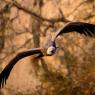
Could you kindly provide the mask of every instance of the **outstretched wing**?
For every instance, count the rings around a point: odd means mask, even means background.
[[[11,71],[16,63],[21,59],[28,56],[35,54],[39,54],[40,55],[41,54],[42,55],[41,49],[39,48],[33,48],[35,49],[31,49],[23,52],[18,53],[9,63],[4,69],[1,73],[0,76],[0,88],[2,88],[5,83],[6,85],[6,80],[7,80],[9,76]]]
[[[62,34],[63,33],[74,32],[74,31],[79,33],[82,34],[86,35],[87,36],[91,36],[89,37],[95,36],[95,25],[89,23],[79,22],[70,22],[66,24],[66,25],[56,32],[52,39],[54,42],[55,40],[57,37],[57,36]]]

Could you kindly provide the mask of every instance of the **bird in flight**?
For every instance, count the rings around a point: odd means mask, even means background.
[[[4,85],[5,83],[6,85],[6,80],[7,80],[9,76],[11,71],[15,65],[20,59],[33,55],[37,54],[36,58],[39,58],[45,56],[50,56],[54,55],[57,49],[56,45],[55,41],[56,43],[56,38],[60,35],[62,35],[64,33],[74,32],[74,31],[78,33],[83,34],[86,36],[95,37],[95,25],[89,23],[79,22],[68,22],[67,24],[60,29],[53,35],[51,39],[48,43],[48,44],[43,47],[31,49],[24,51],[18,53],[9,63],[0,74],[0,87],[1,89]]]

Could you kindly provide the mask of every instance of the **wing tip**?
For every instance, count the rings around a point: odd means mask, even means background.
[[[4,73],[1,73],[0,76],[0,88],[1,90],[6,83],[7,78],[6,80],[6,78],[7,77],[2,74]]]
[[[4,69],[0,74],[0,89],[4,87],[3,86],[7,83],[6,82],[10,73],[10,70],[8,69]]]

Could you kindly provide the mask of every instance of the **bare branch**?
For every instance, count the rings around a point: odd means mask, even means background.
[[[77,12],[77,9],[85,3],[89,1],[86,0],[84,1],[83,1],[76,6],[73,10],[74,11],[71,11],[68,15],[67,13],[67,17],[68,17],[74,13],[76,10]]]
[[[13,6],[14,6],[18,8],[20,10],[22,10],[27,13],[35,17],[37,17],[35,18],[42,21],[46,21],[50,23],[61,22],[68,22],[68,20],[67,19],[63,19],[63,15],[61,18],[52,19],[48,19],[43,17],[39,15],[34,12],[32,12],[32,11],[28,9],[23,6],[21,6],[18,2],[14,1],[15,2],[9,2],[5,0],[3,0],[7,3],[12,4],[11,8]]]

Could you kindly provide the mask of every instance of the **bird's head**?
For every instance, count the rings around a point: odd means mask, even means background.
[[[44,47],[44,55],[49,56],[51,56],[55,54],[56,50],[56,45],[55,41],[52,41],[51,38],[49,39],[48,40],[45,44]]]
[[[48,56],[49,56],[53,55],[56,51],[56,47],[52,46],[51,46],[49,47],[48,47],[46,52]]]

